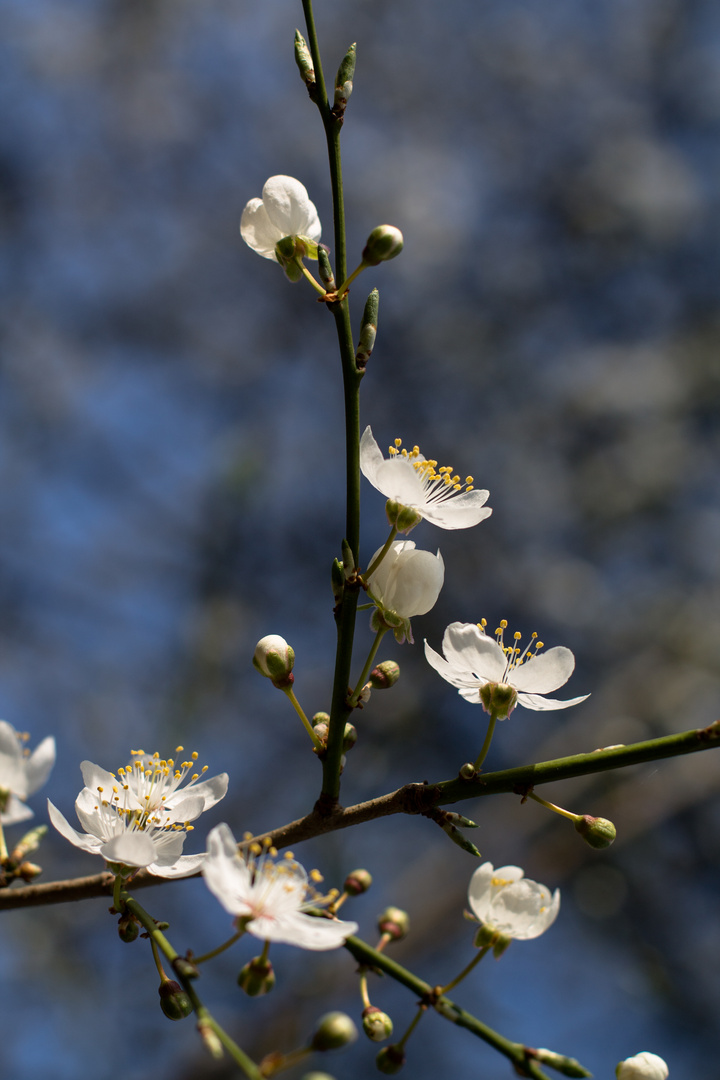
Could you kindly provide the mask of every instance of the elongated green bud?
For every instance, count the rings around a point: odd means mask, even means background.
[[[374,288],[367,298],[363,314],[358,345],[355,358],[358,368],[364,369],[373,351],[377,332],[379,301],[379,291]]]
[[[470,819],[456,812],[445,811],[447,817],[451,823],[460,828],[479,828],[478,824],[474,822]]]
[[[339,603],[343,596],[345,584],[345,574],[343,564],[340,560],[336,558],[333,563],[331,574],[331,581],[333,596],[336,603]]]
[[[455,844],[475,857],[481,857],[481,853],[474,844],[470,841],[449,821],[438,822],[443,830]]]
[[[341,547],[342,553],[343,564],[345,572],[346,578],[350,578],[355,573],[356,565],[352,549],[348,541],[343,539]]]
[[[534,1051],[532,1056],[541,1063],[549,1066],[563,1075],[574,1078],[586,1078],[593,1075],[586,1069],[575,1059],[542,1048]]]
[[[352,92],[356,60],[356,45],[354,42],[349,48],[340,65],[336,77],[332,113],[338,119],[342,119],[347,103]]]
[[[186,1018],[192,1013],[193,1007],[188,995],[175,980],[163,980],[158,990],[162,1012],[170,1019],[176,1021]]]
[[[10,861],[14,863],[19,863],[23,861],[27,855],[36,850],[48,830],[48,825],[40,825],[35,827],[25,834],[10,854]]]
[[[312,97],[316,88],[316,79],[313,61],[309,48],[305,39],[297,28],[295,34],[294,48],[295,58],[298,67],[302,78]]]
[[[329,257],[329,250],[326,245],[318,244],[317,248],[318,252],[319,274],[321,281],[327,292],[333,292],[336,287],[336,283]]]

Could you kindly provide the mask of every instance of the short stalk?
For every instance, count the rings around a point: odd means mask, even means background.
[[[198,1000],[192,988],[185,986],[194,1006],[197,1001],[199,1006],[195,1009],[198,1019],[198,1026],[203,1025],[211,1029],[237,1065],[241,1068],[248,1080],[264,1080],[264,1075],[258,1067],[217,1022],[205,1007]]]
[[[352,273],[342,284],[337,290],[338,299],[343,299],[347,293],[351,284],[368,266],[366,262],[362,261]]]
[[[488,945],[479,950],[467,966],[450,982],[440,990],[438,996],[442,996],[457,986],[479,963],[488,952],[492,946]]]
[[[354,708],[358,703],[359,698],[374,663],[374,660],[382,640],[388,629],[387,627],[381,627],[377,632],[372,646],[360,677],[354,690],[347,703]]]
[[[238,931],[226,941],[216,948],[200,956],[193,956],[192,961],[196,966],[216,957],[228,949],[244,935],[246,929],[244,929]]]
[[[575,814],[560,807],[546,800],[530,791],[527,796],[548,809],[574,822],[580,821],[582,815]]]
[[[116,874],[113,886],[113,905],[117,913],[122,913],[124,909],[124,902],[122,898],[122,892],[124,883],[124,879],[121,874]]]
[[[427,1005],[421,1003],[416,1014],[402,1038],[395,1044],[395,1049],[402,1051],[427,1009]]]
[[[478,772],[489,751],[498,717],[496,711],[492,710],[490,714],[490,718],[484,742],[479,755],[474,764],[476,770]]]
[[[169,981],[166,973],[163,968],[158,949],[155,941],[151,939],[150,941],[153,958],[162,982],[166,982]]]
[[[291,686],[281,688],[291,702],[308,733],[316,750],[321,751],[325,748],[322,742],[315,732],[311,724],[299,703]]]
[[[398,533],[397,525],[393,525],[391,529],[390,534],[383,547],[373,560],[363,575],[366,581],[371,574],[375,571],[389,550]]]
[[[298,264],[304,276],[312,286],[320,295],[325,296],[327,291],[315,278],[303,263],[299,262]]]
[[[365,968],[361,969],[360,982],[360,992],[363,1004],[365,1008],[371,1007],[371,1001],[369,995],[367,981],[367,972]]]

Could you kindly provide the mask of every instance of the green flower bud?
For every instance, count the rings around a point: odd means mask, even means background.
[[[263,675],[271,679],[274,686],[281,689],[291,685],[295,679],[292,673],[294,662],[294,651],[283,638],[277,635],[267,635],[260,640],[256,646],[253,658],[253,665]]]
[[[488,712],[494,712],[499,720],[507,718],[515,707],[517,703],[517,692],[510,684],[489,682],[481,686],[479,693],[483,708]]]
[[[409,931],[409,916],[404,910],[391,906],[384,910],[378,918],[378,928],[382,934],[386,934],[390,936],[392,940],[397,941],[405,937]]]
[[[351,545],[347,540],[343,540],[341,546],[343,564],[345,572],[346,579],[350,578],[356,571],[356,565]]]
[[[192,1004],[189,997],[175,980],[163,980],[158,990],[162,1011],[170,1020],[177,1021],[185,1018],[191,1014],[193,1010]]]
[[[136,940],[139,934],[139,927],[131,915],[127,914],[120,917],[118,924],[118,933],[121,940],[126,943],[131,943]]]
[[[318,267],[320,279],[327,292],[334,292],[336,287],[336,283],[329,257],[329,250],[326,245],[318,244]]]
[[[358,345],[355,358],[358,369],[364,369],[373,351],[377,331],[379,300],[379,291],[375,288],[369,295],[364,308]]]
[[[392,687],[397,681],[400,675],[400,669],[398,664],[393,661],[384,661],[376,666],[370,673],[369,679],[371,684],[374,689],[384,689]]]
[[[342,748],[344,752],[349,751],[355,744],[357,740],[357,731],[354,725],[348,722],[345,726],[344,730]]]
[[[459,769],[459,779],[470,780],[476,779],[477,771],[473,763],[467,762]]]
[[[414,508],[408,507],[394,500],[389,499],[386,503],[386,514],[388,522],[391,526],[396,526],[399,534],[407,534],[418,524],[422,521],[422,514]]]
[[[348,1015],[338,1011],[326,1013],[319,1021],[310,1044],[311,1049],[322,1052],[341,1048],[355,1041],[359,1035],[356,1026]]]
[[[401,1047],[396,1045],[392,1045],[382,1049],[378,1054],[376,1058],[376,1064],[377,1068],[381,1073],[388,1074],[394,1074],[400,1071],[404,1065],[406,1060],[405,1054]]]
[[[254,957],[241,969],[237,980],[238,984],[249,997],[261,996],[271,991],[275,985],[276,979],[271,962],[260,957]]]
[[[337,605],[343,597],[345,585],[345,574],[342,562],[336,558],[333,562],[331,573],[331,581],[333,597]]]
[[[590,815],[585,815],[577,819],[574,826],[576,830],[590,846],[596,849],[603,849],[609,847],[616,838],[616,828],[610,820],[600,817],[594,817]]]
[[[372,876],[366,869],[358,869],[353,871],[346,877],[343,888],[346,893],[353,896],[356,896],[368,891],[372,884]]]
[[[299,281],[303,276],[303,272],[296,256],[296,238],[292,236],[285,236],[275,246],[275,254],[278,261],[290,281],[295,282]]]
[[[404,243],[403,236],[400,230],[393,226],[385,224],[374,228],[369,236],[362,254],[363,262],[369,266],[374,266],[383,261],[388,261],[401,253]]]
[[[340,65],[335,79],[334,100],[332,112],[337,119],[341,119],[346,107],[353,88],[353,82],[356,60],[356,45],[354,42],[349,48]]]
[[[322,723],[329,724],[330,719],[330,715],[326,712],[322,711],[318,711],[313,715],[312,719],[313,725],[317,725]]]
[[[301,76],[311,95],[313,94],[316,84],[316,78],[311,54],[306,41],[300,31],[296,29],[295,34],[294,54],[296,62],[300,71]]]
[[[389,1016],[378,1008],[374,1006],[370,1005],[363,1010],[362,1017],[362,1022],[363,1030],[367,1037],[372,1041],[378,1042],[383,1041],[391,1036],[393,1032],[393,1023]]]
[[[585,1078],[590,1077],[593,1075],[587,1070],[575,1059],[551,1051],[546,1049],[538,1049],[533,1052],[533,1057],[542,1064],[546,1064],[563,1075],[574,1078]]]
[[[317,724],[313,724],[313,729],[315,733],[324,745],[327,745],[327,740],[329,731],[329,727],[327,723],[323,722]]]
[[[180,976],[186,979],[194,979],[199,977],[199,970],[192,962],[183,957],[178,956],[173,960],[172,965],[175,972]],[[158,924],[158,929],[162,929],[162,924]],[[164,928],[168,928],[166,923]]]

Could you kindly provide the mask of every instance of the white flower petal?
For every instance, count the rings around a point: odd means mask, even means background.
[[[506,657],[496,640],[481,631],[477,624],[456,622],[447,627],[443,637],[443,652],[455,674],[462,672],[471,673],[482,682],[502,680],[506,666]]]
[[[566,683],[575,668],[575,658],[570,649],[563,647],[555,647],[530,659],[513,669],[510,682],[517,690],[530,693],[544,694],[555,690]]]
[[[171,866],[158,862],[151,863],[146,867],[147,871],[156,876],[167,879],[183,878],[194,874],[201,868],[206,857],[206,852],[194,855],[180,856]]]
[[[152,863],[156,857],[156,848],[148,833],[136,831],[137,832],[122,832],[100,846],[100,853],[108,861],[128,866],[145,867]]]
[[[394,541],[381,563],[369,578],[369,585],[374,596],[389,610],[393,611],[403,618],[424,614],[432,608],[436,602],[444,580],[444,564],[439,550],[436,555],[416,548],[414,541]],[[373,557],[372,562],[379,553],[380,548]]]
[[[515,866],[507,866],[494,869],[491,863],[485,863],[475,871],[471,879],[468,894],[470,907],[480,922],[506,936],[520,940],[528,940],[541,935],[554,921],[559,910],[560,894],[558,889],[552,896],[547,887],[525,878],[522,868]]]
[[[31,754],[26,764],[28,794],[32,794],[45,784],[55,763],[56,757],[56,747],[55,740],[51,735],[42,740]]]
[[[571,707],[586,700],[590,695],[585,695],[571,699],[565,700],[552,699],[536,694],[518,693],[518,704],[534,711],[555,711]]]
[[[211,808],[224,798],[227,793],[229,781],[229,777],[227,773],[222,773],[209,779],[193,785],[190,791],[196,797],[200,797],[203,801],[203,810],[206,811]]]
[[[315,206],[309,198],[307,190],[303,184],[294,178],[278,174],[268,179],[263,187],[262,200],[272,225],[279,230],[282,236],[303,235],[317,242],[321,235],[321,227]]]
[[[647,1051],[643,1051],[618,1064],[616,1068],[616,1074],[617,1080],[666,1080],[669,1074],[669,1070],[665,1061],[659,1056]]]
[[[358,923],[333,920],[311,916],[302,912],[296,912],[274,922],[270,919],[257,919],[248,924],[248,930],[260,938],[293,945],[314,951],[335,949],[342,946],[346,938],[357,931]]]
[[[48,812],[50,820],[53,825],[62,836],[75,846],[92,854],[99,854],[102,841],[96,837],[77,832],[67,821],[62,813],[48,800]]]
[[[275,246],[279,240],[283,238],[283,234],[271,223],[262,199],[254,198],[247,203],[241,216],[240,230],[243,240],[255,251],[263,257],[278,262],[275,253]]]
[[[422,510],[423,516],[427,521],[439,527],[450,530],[464,529],[474,526],[492,515],[492,509],[484,505],[489,497],[489,490],[483,489],[473,489],[465,492],[454,493],[446,499],[435,503],[428,501]]]
[[[0,824],[7,825],[17,824],[30,819],[35,816],[33,811],[21,800],[11,794],[8,798],[4,809],[0,815]]]

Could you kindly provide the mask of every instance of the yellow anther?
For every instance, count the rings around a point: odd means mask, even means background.
[[[181,744],[180,746],[176,747],[175,751],[176,753],[180,753],[183,752],[184,748]]]
[[[521,632],[516,631],[513,636],[516,641],[520,640],[522,636]]]
[[[272,846],[268,849],[268,854],[272,857],[276,857],[278,853],[278,851],[276,847]]]
[[[256,841],[249,845],[249,849],[251,853],[257,856],[261,855],[262,851],[261,845]]]
[[[500,626],[503,630],[507,628],[508,622],[507,624],[507,620],[501,620],[500,622]]]
[[[243,840],[247,841],[252,839],[253,834],[249,831],[245,831],[243,834]]]
[[[320,883],[324,880],[323,877],[317,869],[310,870],[309,876],[312,881],[316,883]]]
[[[537,641],[535,646],[536,650],[540,649],[544,647],[544,643],[540,641]]]
[[[284,854],[284,859],[289,860],[293,860],[294,858],[294,853],[290,851],[286,851]]]

